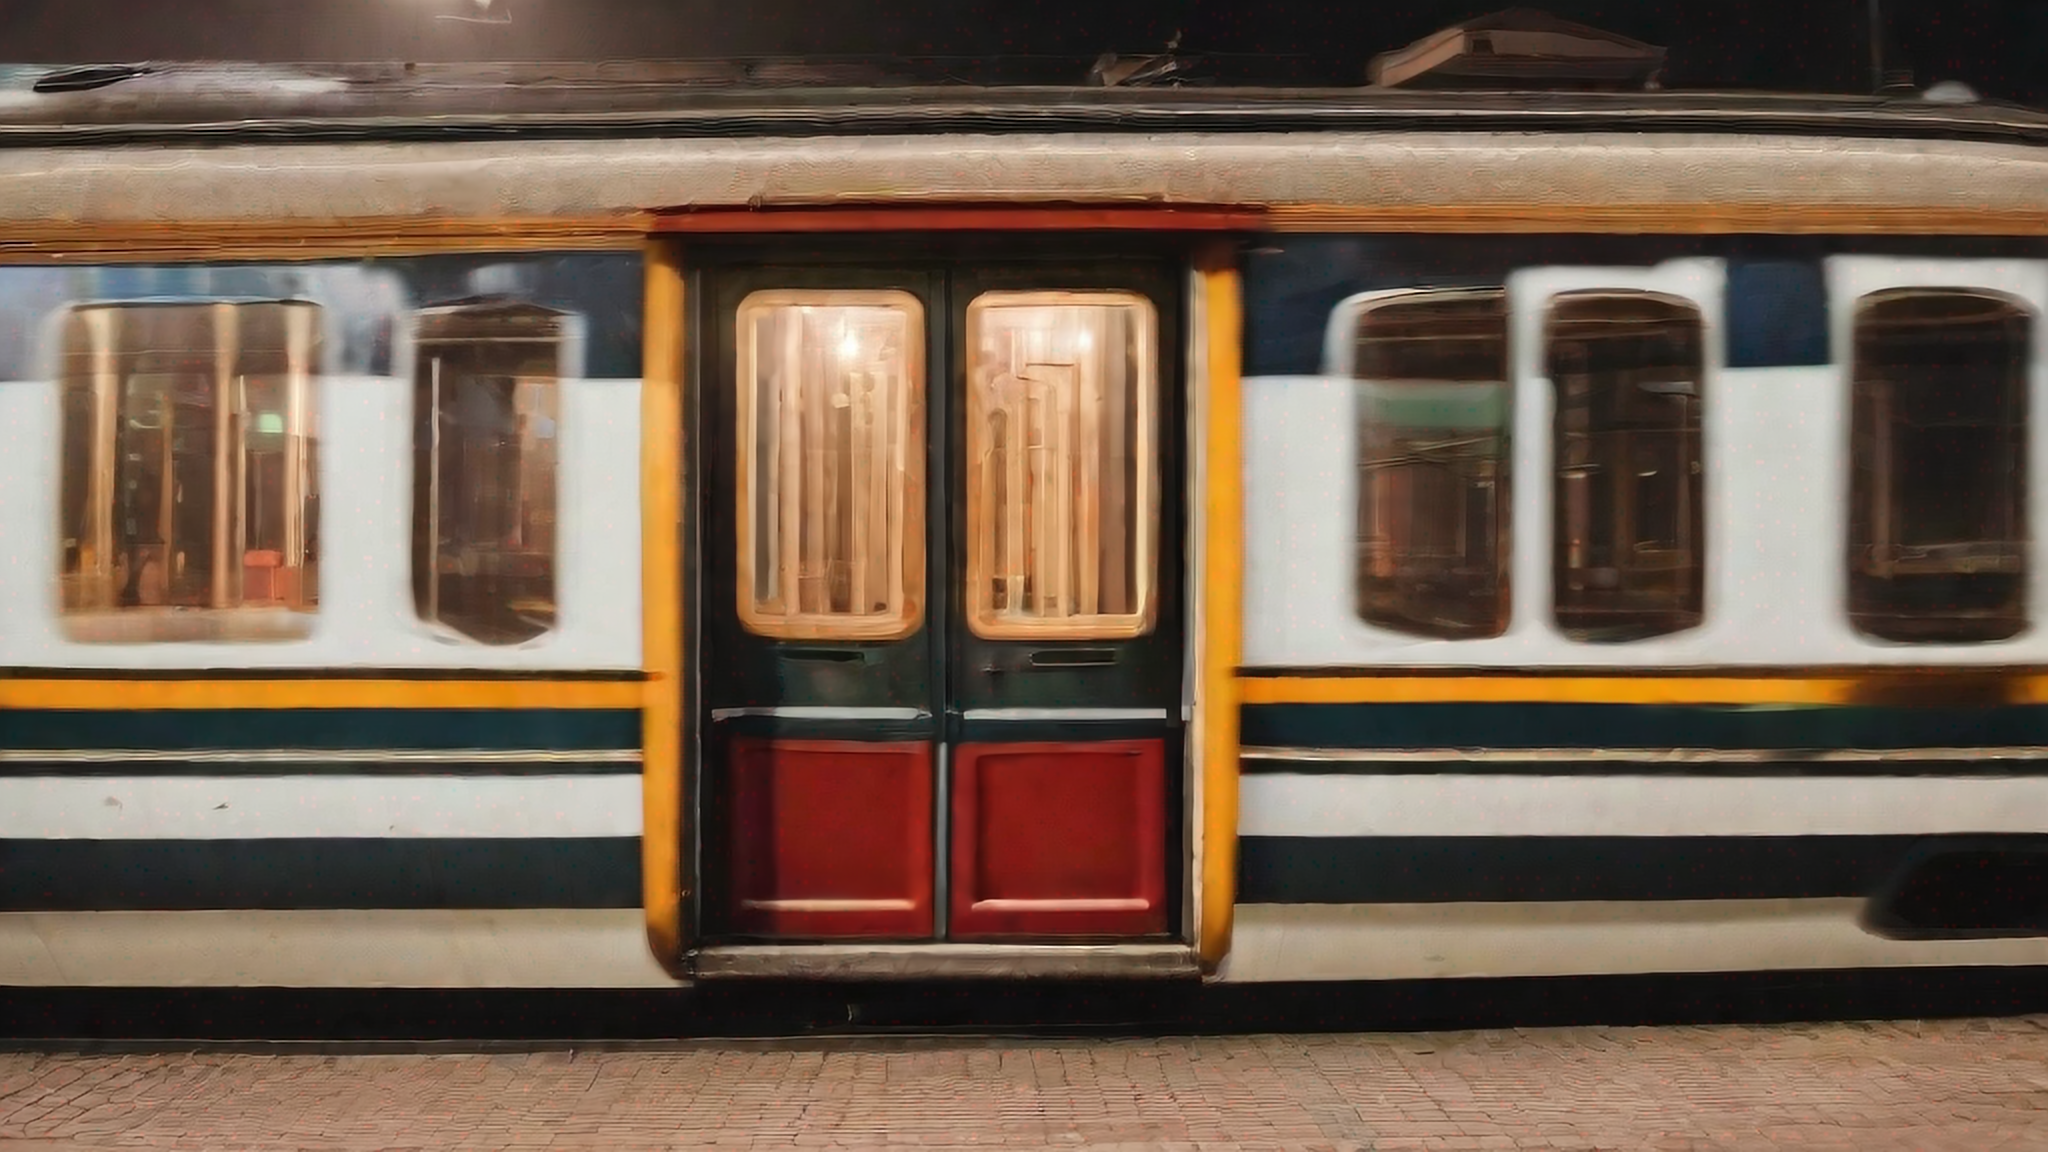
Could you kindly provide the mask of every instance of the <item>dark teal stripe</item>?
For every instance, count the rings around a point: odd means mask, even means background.
[[[1729,749],[1885,749],[1939,747],[2016,747],[2048,744],[2048,706],[1934,707],[1805,706],[1801,707],[1688,706],[1530,703],[1390,703],[1246,705],[1242,711],[1241,744],[1247,747],[1357,749],[1686,748]]]
[[[230,749],[374,750],[379,749],[456,750],[535,750],[638,749],[641,741],[641,718],[638,710],[504,709],[230,709],[142,711],[0,710],[0,750],[103,749],[146,750]]]

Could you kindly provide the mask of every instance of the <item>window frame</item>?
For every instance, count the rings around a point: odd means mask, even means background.
[[[2035,514],[2033,420],[2034,367],[2041,357],[2041,307],[2017,293],[1997,288],[1956,284],[1905,284],[1871,288],[1847,302],[1848,337],[1842,369],[1847,393],[1844,509],[1843,610],[1852,630],[1862,641],[1922,648],[1946,645],[1976,646],[2009,642],[2032,630],[2033,584],[2037,578],[2031,528]],[[1931,298],[1975,301],[1996,323],[2022,320],[2025,332],[2011,356],[2018,365],[2019,381],[2001,380],[1995,388],[2011,388],[2014,460],[2007,496],[2016,525],[2002,547],[2018,555],[2010,601],[2017,626],[2002,635],[1917,637],[1904,628],[1887,633],[1870,628],[1872,618],[1908,618],[1932,627],[1953,616],[1912,612],[1904,606],[1858,610],[1858,580],[1888,580],[1872,571],[1877,562],[1864,556],[1890,543],[1895,548],[1911,548],[1876,527],[1880,520],[1896,528],[1898,474],[1896,462],[1875,476],[1885,461],[1859,458],[1867,421],[1873,424],[1895,407],[1889,388],[1881,397],[1872,377],[1900,370],[1895,362],[1866,372],[1864,330],[1874,310]],[[1880,512],[1878,502],[1890,503],[1892,508]],[[1865,536],[1859,539],[1858,524],[1865,526]],[[1887,433],[1896,421],[1886,421]]]
[[[965,557],[961,614],[971,634],[987,641],[1128,641],[1148,635],[1156,628],[1159,605],[1159,524],[1164,505],[1160,459],[1164,445],[1160,418],[1161,390],[1158,305],[1147,295],[1126,288],[1082,289],[988,288],[972,298],[964,308],[965,432],[963,462],[966,535],[961,547]],[[981,490],[982,458],[994,447],[988,442],[987,399],[978,383],[972,350],[978,347],[980,316],[998,307],[1090,307],[1125,307],[1133,316],[1133,452],[1139,464],[1133,470],[1134,491],[1129,505],[1135,518],[1130,566],[1137,605],[1135,611],[1041,618],[1007,618],[996,614],[993,602],[995,536],[982,503],[995,497]]]
[[[320,401],[331,352],[331,311],[318,301],[295,297],[77,300],[56,310],[49,325],[58,361],[54,376],[57,392],[55,531],[59,592],[55,604],[58,629],[70,642],[98,645],[295,642],[310,638],[320,607],[317,548],[321,492]],[[121,604],[114,584],[121,549],[116,540],[118,463],[126,443],[118,414],[130,381],[146,377],[206,379],[211,483],[207,503],[207,588],[202,605],[172,602],[168,573],[162,604]],[[252,375],[279,385],[283,408],[280,482],[288,498],[279,521],[280,549],[251,549],[247,488],[252,478],[247,381]],[[120,316],[190,312],[195,332],[203,326],[207,346],[176,349],[131,347],[124,342]],[[280,553],[274,569],[294,573],[288,593],[249,602],[249,557],[256,551]],[[244,338],[244,317],[253,309],[276,309],[280,343],[251,346]],[[83,393],[87,460],[72,461],[65,452],[73,438],[74,395]],[[180,356],[205,358],[205,366],[139,370],[150,357]],[[175,483],[170,447],[165,448],[158,482],[162,500]],[[278,368],[261,372],[237,371],[259,356],[273,359]],[[175,538],[154,544],[171,555],[184,553]],[[72,356],[89,356],[90,368],[74,372]],[[84,525],[67,523],[75,497]],[[83,334],[83,348],[71,348],[73,325]]]
[[[1353,613],[1365,626],[1421,640],[1455,642],[1494,640],[1506,635],[1517,617],[1514,599],[1516,427],[1519,418],[1512,302],[1506,283],[1440,287],[1403,288],[1361,293],[1343,300],[1334,311],[1327,336],[1327,359],[1345,380],[1352,393],[1351,426],[1355,436],[1351,469],[1354,479],[1353,537],[1350,548]],[[1497,303],[1501,352],[1499,380],[1431,380],[1427,382],[1459,386],[1497,386],[1501,419],[1492,431],[1499,441],[1493,460],[1495,466],[1493,595],[1498,604],[1491,630],[1433,631],[1368,614],[1365,600],[1368,577],[1362,529],[1367,498],[1364,387],[1374,382],[1363,374],[1358,348],[1367,317],[1380,309],[1490,299]],[[1399,377],[1404,382],[1422,382],[1422,377]]]
[[[1712,347],[1715,330],[1704,302],[1666,288],[1646,286],[1587,286],[1555,287],[1544,293],[1534,316],[1538,345],[1533,349],[1540,376],[1546,381],[1549,410],[1545,466],[1548,515],[1549,620],[1558,633],[1573,643],[1607,645],[1647,643],[1696,632],[1707,624],[1709,616],[1708,575],[1714,559],[1711,508],[1707,495],[1712,472],[1706,401],[1718,374]],[[1591,629],[1567,626],[1564,600],[1569,544],[1560,510],[1564,499],[1565,443],[1563,389],[1555,369],[1559,303],[1574,299],[1593,302],[1603,297],[1632,299],[1663,305],[1692,320],[1696,369],[1692,395],[1695,415],[1690,432],[1697,446],[1690,461],[1697,471],[1689,487],[1690,500],[1678,510],[1681,525],[1689,520],[1697,535],[1684,549],[1674,548],[1668,552],[1691,552],[1695,606],[1663,609],[1659,613],[1691,618],[1674,627],[1619,629],[1614,636],[1593,635]],[[1609,547],[1619,556],[1623,547],[1618,523],[1608,523],[1614,538]],[[1629,547],[1643,552],[1640,534]],[[1619,575],[1634,566],[1613,564]],[[1697,517],[1687,517],[1688,505],[1697,508]],[[1640,619],[1652,614],[1645,610],[1632,613]],[[1618,575],[1617,587],[1625,587],[1626,579]],[[1620,504],[1619,496],[1610,499],[1611,507]],[[1597,408],[1597,397],[1587,405]]]
[[[541,642],[560,632],[562,609],[561,514],[563,489],[562,427],[566,381],[573,378],[572,352],[579,336],[577,315],[520,298],[490,297],[443,302],[414,310],[407,318],[411,333],[411,370],[407,380],[414,438],[409,450],[414,505],[407,547],[411,565],[411,598],[415,618],[426,627],[460,638],[461,643],[503,650]],[[445,395],[431,412],[422,412],[422,376],[436,348],[488,346],[494,344],[544,344],[553,346],[552,369],[546,383],[556,430],[549,479],[556,518],[547,552],[547,584],[552,617],[547,627],[524,636],[495,640],[480,636],[441,613],[439,565],[431,560],[439,555],[441,489],[438,454]],[[464,334],[460,323],[468,320],[474,331],[487,331],[494,313],[510,316],[522,314],[552,324],[552,335],[512,337]],[[422,571],[423,553],[420,538],[423,515],[430,538],[424,552],[431,566]],[[518,465],[524,467],[526,424],[522,421]],[[516,405],[519,384],[533,377],[514,375],[512,402]],[[430,436],[426,447],[418,440],[423,423]],[[435,331],[440,324],[450,326],[448,334]],[[492,489],[493,498],[503,497],[502,490]],[[423,494],[429,507],[418,506]]]
[[[929,436],[927,344],[931,335],[924,301],[903,289],[768,288],[748,292],[733,309],[733,416],[734,599],[737,619],[745,632],[772,641],[887,643],[911,638],[923,628],[928,600],[927,517]],[[850,615],[798,611],[768,612],[755,597],[757,546],[756,444],[759,433],[759,365],[751,328],[752,317],[761,312],[805,307],[830,308],[871,308],[897,311],[904,323],[902,434],[903,480],[898,499],[900,545],[889,564],[900,568],[900,607],[895,613]]]

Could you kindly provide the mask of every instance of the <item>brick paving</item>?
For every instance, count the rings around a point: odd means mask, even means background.
[[[1402,1035],[1290,1036],[1093,1041],[851,1040],[680,1045],[660,1050],[491,1055],[351,1056],[206,1054],[96,1057],[0,1054],[0,1152],[95,1148],[276,1149],[724,1148],[1609,1149],[1855,1148],[1858,1152],[2048,1148],[2048,1017],[1989,1021],[1724,1028],[1593,1028]]]

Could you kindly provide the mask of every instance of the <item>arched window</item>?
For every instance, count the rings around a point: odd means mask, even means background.
[[[1544,329],[1547,373],[1555,390],[1553,528],[1554,611],[1559,628],[1580,641],[1619,642],[1669,634],[1699,625],[1703,611],[1705,541],[1701,409],[1704,378],[1703,323],[1698,307],[1681,298],[1641,291],[1586,290],[1554,296]]]
[[[1847,562],[1849,613],[1854,626],[1866,635],[1902,643],[1987,642],[2013,637],[2027,620],[2027,418],[2033,315],[2025,305],[1999,293],[1962,289],[1900,289],[1874,293],[1859,301],[1853,323],[1851,497]]]
[[[306,636],[318,598],[318,483],[315,388],[322,352],[322,311],[301,301],[110,303],[73,307],[61,323],[62,471],[60,487],[61,607],[66,635],[85,642],[262,641]]]
[[[1509,621],[1509,432],[1512,416],[1505,293],[1499,289],[1406,292],[1363,302],[1356,311],[1353,335],[1358,432],[1357,612],[1368,623],[1413,634],[1454,639],[1498,636]]]
[[[559,385],[572,317],[543,307],[515,302],[473,301],[426,310],[417,315],[414,396],[414,483],[412,571],[416,611],[422,619],[488,645],[516,644],[546,634],[556,623]]]

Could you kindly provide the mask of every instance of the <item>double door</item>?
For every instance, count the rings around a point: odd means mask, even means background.
[[[697,297],[702,465],[701,819],[704,933],[712,939],[847,940],[1104,939],[1171,933],[1179,895],[1183,627],[1178,282],[1167,263],[954,259],[912,264],[734,261],[707,269]]]

